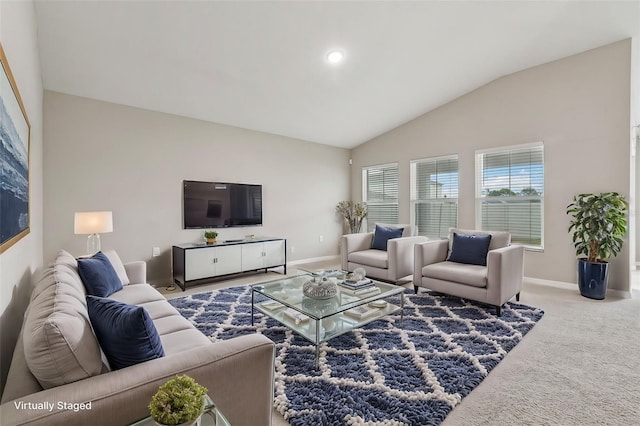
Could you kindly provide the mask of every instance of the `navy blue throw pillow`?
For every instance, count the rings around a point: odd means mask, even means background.
[[[87,291],[87,294],[100,297],[107,297],[117,291],[122,290],[122,283],[111,263],[104,253],[98,252],[90,258],[82,258],[78,259],[78,271],[81,279]]]
[[[453,262],[486,266],[486,259],[491,239],[491,235],[470,235],[454,233],[453,238],[452,250],[448,260]]]
[[[159,335],[147,311],[141,306],[130,305],[110,299],[92,296],[88,295],[87,302],[89,317],[99,343],[110,364],[112,371],[164,356],[164,352]]]
[[[371,248],[380,250],[387,251],[388,240],[401,237],[403,233],[403,228],[397,228],[387,227],[376,225],[374,232],[373,240]]]

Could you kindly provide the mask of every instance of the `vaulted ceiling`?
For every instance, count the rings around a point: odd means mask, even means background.
[[[356,146],[501,76],[640,34],[640,1],[189,1],[76,1],[40,0],[36,2],[38,38],[45,89],[348,148]],[[336,47],[346,54],[340,65],[326,63],[327,52]]]

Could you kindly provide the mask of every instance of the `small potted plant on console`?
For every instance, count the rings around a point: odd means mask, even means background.
[[[207,244],[215,244],[216,242],[216,238],[218,235],[219,234],[215,231],[205,231],[204,233],[204,237],[206,240]]]
[[[186,375],[179,375],[171,379],[161,386],[152,398],[149,408],[151,416],[158,425],[199,425],[200,418],[204,411],[205,403],[205,395],[208,389],[200,385],[192,378]]]

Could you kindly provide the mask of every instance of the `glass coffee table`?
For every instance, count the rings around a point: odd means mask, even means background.
[[[377,289],[374,293],[362,294],[352,294],[338,286],[338,294],[332,298],[321,300],[314,299],[304,296],[302,291],[304,283],[312,278],[313,274],[309,273],[291,277],[252,285],[252,298],[251,323],[254,324],[254,309],[260,311],[315,344],[315,365],[319,366],[319,344],[383,317],[400,311],[400,325],[403,320],[404,296],[405,288],[372,280]],[[399,294],[399,306],[384,300]],[[334,277],[329,279],[340,280]]]

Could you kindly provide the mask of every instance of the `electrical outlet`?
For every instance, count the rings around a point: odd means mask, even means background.
[[[295,253],[295,246],[291,246],[290,249],[290,251],[292,254]]]
[[[152,255],[153,257],[157,257],[160,256],[160,248],[158,247],[153,247],[152,251]]]
[[[324,240],[324,239],[323,235],[319,235],[319,241],[321,244]]]

